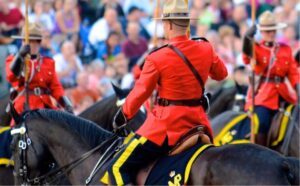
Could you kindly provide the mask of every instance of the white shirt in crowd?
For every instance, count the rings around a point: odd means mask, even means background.
[[[100,19],[94,23],[89,34],[89,36],[88,38],[91,44],[95,46],[98,43],[106,40],[109,34],[110,30],[109,26],[107,22],[104,18],[102,18]]]

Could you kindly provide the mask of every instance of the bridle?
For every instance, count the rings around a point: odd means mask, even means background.
[[[20,167],[18,171],[19,176],[22,178],[22,184],[20,185],[27,185],[33,183],[35,183],[34,180],[30,180],[28,176],[28,170],[27,157],[27,153],[28,147],[32,144],[31,140],[28,135],[27,130],[27,128],[25,122],[22,122],[21,126],[20,128],[16,128],[11,130],[11,135],[16,135],[17,133],[20,137],[20,138],[17,143],[18,143],[18,147],[16,147],[20,149]],[[14,174],[16,174],[15,172]]]
[[[111,144],[111,146],[110,147],[116,144],[118,136],[114,134],[108,139],[104,141],[94,148],[80,156],[80,157],[65,165],[61,167],[54,170],[52,170],[41,176],[38,176],[34,178],[33,179],[29,178],[28,172],[27,151],[30,145],[32,145],[32,142],[28,134],[28,130],[25,122],[24,120],[19,128],[15,128],[11,130],[11,135],[17,135],[21,137],[19,138],[18,139],[18,147],[20,151],[20,167],[18,171],[19,172],[14,172],[14,176],[19,175],[21,178],[21,185],[25,186],[28,185],[37,185],[35,184],[41,185],[45,184],[48,185],[58,180],[67,173],[76,167],[81,163],[103,147],[103,146],[107,144]],[[102,158],[107,154],[105,153],[100,157]]]

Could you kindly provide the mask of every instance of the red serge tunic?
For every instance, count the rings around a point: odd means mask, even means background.
[[[255,97],[255,105],[265,106],[270,109],[276,110],[279,106],[279,96],[285,99],[288,103],[296,104],[297,98],[296,93],[290,93],[287,86],[284,82],[279,83],[271,82],[263,82],[257,92],[257,94]],[[274,49],[276,56],[273,64],[270,69],[269,76],[271,78],[277,76],[282,78],[287,77],[293,87],[299,82],[299,74],[297,69],[297,65],[293,57],[291,48],[289,46],[282,44],[278,44],[277,53]],[[271,49],[263,45],[263,42],[255,44],[255,50],[256,60],[255,73],[262,76],[267,77],[268,73],[264,70],[267,69],[270,62],[271,53]],[[252,103],[252,88],[249,88],[246,102],[245,109],[249,109]],[[244,54],[244,64],[250,64],[250,58]]]
[[[141,74],[133,89],[128,96],[122,108],[127,118],[130,119],[136,114],[140,107],[158,85],[158,91],[159,97],[172,100],[200,99],[202,92],[201,87],[191,71],[178,55],[168,47],[164,47],[150,54],[147,58]],[[200,124],[207,126],[210,133],[212,132],[209,121],[202,106],[193,107],[185,106],[167,106],[165,107],[156,105],[152,112],[148,114],[145,122],[136,133],[145,137],[156,144],[161,145],[167,136],[169,145],[175,145],[179,138],[192,128]],[[202,41],[196,41],[190,40],[185,36],[180,36],[170,40],[170,43],[180,49],[191,62],[198,71],[204,82],[207,80],[208,76],[216,80],[223,80],[227,75],[227,70],[223,63],[216,55],[210,43]]]
[[[56,75],[55,68],[55,63],[53,59],[47,57],[43,57],[39,60],[32,60],[30,63],[30,77],[32,77],[29,83],[29,89],[32,90],[38,87],[42,89],[48,89],[53,97],[58,100],[64,95],[64,91]],[[53,109],[57,107],[53,105],[49,95],[45,94],[40,95],[30,94],[29,99],[29,105],[30,109],[49,108]],[[19,79],[12,73],[10,69],[10,65],[13,60],[14,56],[7,56],[6,63],[6,75],[7,79],[15,89],[17,89],[20,94],[24,89],[24,83],[25,79],[22,75]],[[15,99],[14,106],[18,113],[22,113],[24,108],[25,98],[25,93]],[[32,65],[34,67],[32,70]],[[32,74],[33,71],[33,76]]]

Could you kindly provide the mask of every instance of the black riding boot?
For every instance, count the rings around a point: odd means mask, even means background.
[[[256,135],[255,143],[260,145],[265,146],[267,145],[267,135],[265,134],[260,134],[262,133]]]

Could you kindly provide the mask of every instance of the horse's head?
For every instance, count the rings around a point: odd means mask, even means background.
[[[244,85],[240,85],[236,82],[235,81],[236,93],[234,99],[233,108],[232,110],[239,112],[243,110],[244,108],[245,103],[246,101],[246,97],[248,86]]]
[[[112,84],[114,91],[116,95],[115,111],[114,113],[124,104],[125,100],[129,93],[130,93],[131,89],[121,89],[115,85],[113,84]],[[130,121],[129,121],[128,126],[129,128],[127,129],[131,130],[136,131],[143,123],[146,117],[145,110],[144,106],[142,106],[139,111],[134,118]]]
[[[47,148],[43,143],[42,138],[31,128],[26,125],[26,120],[20,122],[15,128],[10,131],[13,137],[11,144],[11,148],[13,156],[14,162],[14,176],[16,185],[25,184],[42,184],[42,180],[36,179],[45,174],[51,170],[55,165],[53,157],[48,155],[50,154]],[[37,122],[36,120],[31,122]]]

